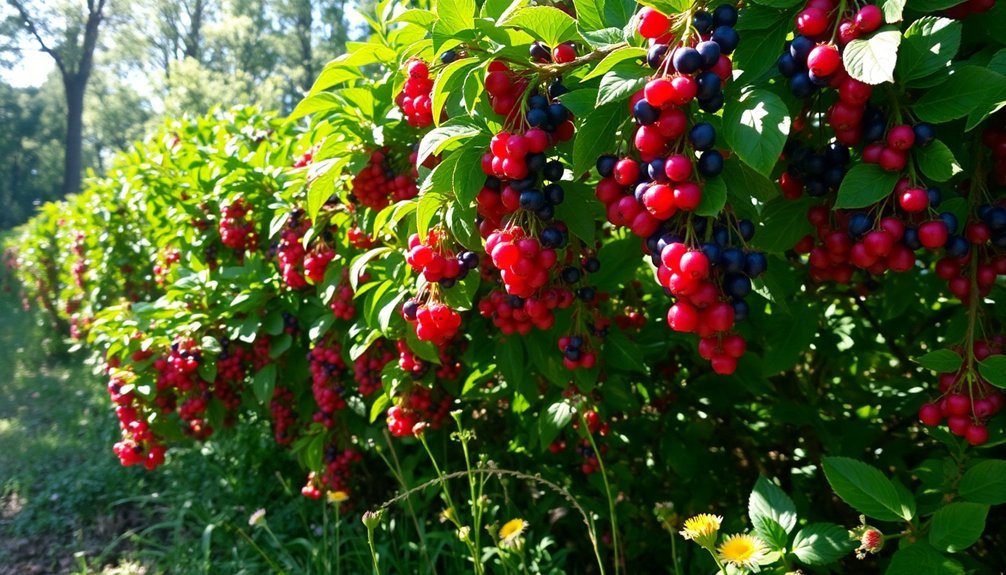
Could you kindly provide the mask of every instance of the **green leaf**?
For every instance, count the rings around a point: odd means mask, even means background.
[[[846,209],[864,208],[878,202],[892,193],[900,174],[883,170],[878,164],[857,164],[848,172],[843,180],[838,192],[835,208]]]
[[[784,527],[780,525],[777,521],[769,517],[759,517],[756,523],[753,524],[754,529],[759,538],[766,543],[769,551],[779,552],[788,546],[788,535]]]
[[[875,85],[887,82],[893,82],[893,75],[898,56],[898,51],[901,40],[901,34],[897,29],[891,26],[884,26],[867,38],[851,40],[846,47],[843,54],[843,60],[845,68],[850,76],[867,84]]]
[[[850,537],[848,530],[841,526],[827,523],[814,523],[808,525],[797,532],[793,544],[792,553],[804,564],[815,566],[826,565],[837,561],[857,547],[857,541]]]
[[[725,205],[727,200],[727,189],[722,177],[714,177],[706,180],[703,187],[701,201],[698,207],[694,211],[696,215],[710,217],[718,215]]]
[[[344,106],[343,102],[334,94],[327,92],[320,92],[309,96],[300,101],[287,118],[287,121],[292,121],[314,114],[331,112]]]
[[[797,522],[797,514],[795,506],[791,498],[779,487],[763,476],[759,476],[749,498],[748,507],[748,514],[752,525],[761,535],[764,518],[770,519],[779,525],[787,533],[791,533]]]
[[[572,161],[572,170],[575,178],[579,178],[593,167],[598,157],[611,149],[619,126],[624,119],[620,112],[623,106],[613,103],[599,107],[588,115],[584,117],[578,128],[577,135],[573,142]]]
[[[215,337],[209,336],[203,336],[200,341],[200,349],[205,353],[218,354],[223,350],[219,342]]]
[[[449,97],[456,94],[457,88],[465,79],[469,71],[479,65],[479,60],[475,58],[462,58],[448,64],[436,76],[432,90],[432,101],[431,108],[432,116],[436,125],[440,126],[441,113]],[[421,161],[416,165],[422,165]]]
[[[437,0],[435,11],[438,17],[437,28],[438,33],[447,36],[454,36],[459,32],[474,29],[475,0]]]
[[[900,81],[907,82],[914,79],[923,78],[940,70],[945,69],[957,52],[960,46],[962,25],[958,20],[926,16],[913,22],[905,32],[899,51],[898,60],[895,71]]]
[[[541,450],[545,450],[558,436],[562,429],[566,427],[573,419],[573,410],[572,406],[562,399],[559,402],[551,404],[545,409],[541,411],[539,418],[539,433]]]
[[[962,366],[962,359],[959,354],[948,349],[940,349],[928,353],[918,358],[914,359],[915,362],[927,369],[940,373],[947,373],[956,372]]]
[[[288,350],[291,346],[293,342],[293,338],[289,333],[284,333],[279,336],[270,340],[269,353],[269,357],[275,360]]]
[[[963,171],[958,163],[951,150],[940,140],[935,140],[925,147],[913,147],[914,156],[919,168],[926,177],[936,182],[945,182]]]
[[[629,21],[634,11],[635,3],[630,0],[574,0],[573,4],[577,18],[581,26],[590,31],[599,30],[609,27],[623,28]]]
[[[739,203],[750,204],[752,197],[764,203],[778,197],[780,193],[777,185],[765,176],[755,171],[745,164],[734,157],[730,157],[724,164],[724,170],[721,176],[728,190],[728,197],[733,204]]]
[[[615,66],[602,77],[597,96],[596,106],[600,107],[610,103],[621,102],[627,99],[640,88],[644,85],[650,73],[648,69],[629,61],[623,61]]]
[[[781,8],[787,8],[795,6],[798,4],[803,4],[804,0],[755,0],[755,4],[763,6]]]
[[[580,40],[575,21],[570,15],[552,6],[531,6],[520,9],[499,23],[500,26],[519,28],[552,48],[564,42]]]
[[[460,142],[472,138],[481,132],[479,128],[470,124],[448,124],[429,131],[420,142],[417,155],[417,165],[421,165],[431,156],[438,154],[448,145],[454,142]]]
[[[609,291],[630,281],[642,260],[642,256],[639,238],[630,235],[604,243],[598,252],[598,258],[601,263],[601,269],[596,273],[591,275],[591,282],[599,289],[603,291]]]
[[[695,0],[641,0],[639,4],[652,7],[667,15],[672,15],[687,11],[695,4]]]
[[[473,300],[480,284],[480,277],[478,273],[471,272],[467,274],[464,279],[458,281],[455,285],[450,288],[443,290],[444,298],[444,302],[453,309],[457,311],[465,311],[471,309]]]
[[[989,510],[989,506],[975,503],[963,502],[955,502],[947,505],[938,510],[933,516],[929,534],[929,542],[938,550],[953,553],[961,551],[975,543],[981,536],[984,530],[986,518]]]
[[[485,176],[481,167],[481,160],[485,150],[481,147],[467,146],[456,153],[455,167],[453,171],[451,188],[457,201],[465,205],[471,204],[475,200],[485,181]]]
[[[813,231],[813,227],[806,218],[807,209],[812,202],[807,197],[796,200],[790,200],[780,197],[776,197],[763,206],[761,216],[761,224],[752,242],[761,249],[769,252],[781,254],[790,249],[806,235]]]
[[[837,495],[850,506],[866,516],[883,521],[910,521],[914,515],[914,501],[910,503],[901,500],[893,483],[878,470],[860,461],[844,457],[825,457],[822,464],[827,480]]]
[[[734,67],[742,72],[736,79],[739,86],[758,77],[775,67],[778,56],[782,51],[791,24],[787,22],[783,25],[776,25],[757,30],[743,32],[743,39],[732,57]],[[747,9],[741,11],[742,15]]]
[[[585,81],[602,76],[613,68],[618,64],[627,60],[636,60],[646,57],[647,50],[641,47],[625,46],[611,52],[603,59],[586,75],[581,80]]]
[[[507,339],[500,339],[496,344],[495,351],[496,363],[502,376],[510,388],[515,391],[522,390],[527,373],[523,345],[520,339],[516,337],[511,337]]]
[[[1006,460],[984,460],[974,465],[963,475],[958,486],[958,493],[961,498],[969,502],[990,505],[997,505],[1006,503]]]
[[[272,399],[277,373],[277,368],[275,363],[270,363],[258,371],[253,377],[252,385],[256,398],[263,404],[268,404]]]
[[[990,384],[1000,388],[1006,389],[1006,355],[994,355],[978,363],[979,372],[984,379]]]
[[[788,110],[784,102],[775,94],[766,90],[755,89],[744,94],[737,100],[730,100],[723,110],[723,130],[726,141],[742,161],[759,173],[767,177],[771,175],[790,131],[790,119]]]
[[[566,223],[569,232],[582,240],[588,245],[593,245],[596,234],[597,223],[605,219],[604,205],[593,195],[591,187],[577,182],[561,182],[565,192],[565,200],[554,208],[556,218]]]
[[[371,407],[368,419],[370,423],[374,423],[385,411],[391,404],[391,400],[388,395],[384,393],[380,393],[375,399],[375,400]]]
[[[968,65],[957,69],[943,82],[923,94],[912,108],[919,120],[934,123],[942,123],[966,116],[974,110],[996,105],[1006,94],[1006,76],[980,66]]]
[[[584,118],[595,111],[595,104],[597,97],[598,90],[595,88],[585,88],[571,91],[565,94],[560,95],[558,99],[578,118]],[[574,139],[574,146],[578,140]],[[578,134],[583,128],[578,129]]]
[[[889,24],[893,24],[902,21],[902,13],[907,2],[907,0],[880,0],[877,5],[882,9],[884,16],[884,21]]]
[[[648,372],[642,353],[637,344],[628,338],[620,331],[615,330],[609,333],[604,342],[604,355],[609,361],[609,367],[642,373]]]
[[[616,27],[611,27],[593,31],[585,30],[581,25],[577,27],[579,34],[584,38],[589,46],[595,49],[610,49],[624,42],[624,29]]]
[[[965,571],[959,562],[943,555],[923,541],[901,548],[894,554],[884,575],[963,575]]]
[[[763,359],[763,370],[766,375],[773,375],[790,369],[798,362],[801,356],[807,352],[817,333],[818,325],[818,317],[814,310],[798,301],[793,301],[789,306],[789,314],[775,314],[765,319],[765,328],[767,332],[777,334],[774,338],[769,339],[766,343]]]

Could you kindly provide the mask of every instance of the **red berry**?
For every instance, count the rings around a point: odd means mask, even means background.
[[[645,86],[644,91],[644,95],[646,102],[655,107],[660,108],[671,101],[677,96],[676,91],[671,80],[665,77],[661,77],[649,81]]]
[[[854,18],[854,23],[857,30],[864,33],[869,33],[874,31],[879,28],[883,20],[883,14],[879,7],[875,5],[865,5],[856,14]]]
[[[811,7],[805,9],[798,14],[796,18],[796,26],[798,31],[804,36],[813,37],[822,34],[828,28],[828,18],[826,13],[820,9]]]
[[[931,403],[927,403],[920,407],[919,412],[919,418],[922,423],[929,426],[936,426],[942,421],[943,415],[938,405]]]
[[[928,195],[924,189],[916,187],[910,188],[901,193],[898,198],[900,207],[907,212],[912,213],[921,212],[928,208],[929,202]]]
[[[904,125],[899,125],[891,128],[888,133],[886,140],[888,147],[895,150],[904,151],[910,149],[914,143],[915,139],[915,135],[913,130],[910,126]]]
[[[810,53],[807,60],[807,68],[818,77],[826,77],[836,72],[842,63],[842,59],[837,47],[831,44],[822,44],[814,48]]]
[[[576,50],[570,43],[564,43],[555,47],[552,54],[554,63],[561,64],[571,62],[576,59]]]
[[[967,429],[964,435],[965,438],[968,443],[974,446],[978,446],[987,442],[989,438],[989,433],[987,428],[985,425],[977,424],[970,424]]]
[[[637,15],[638,21],[637,29],[642,38],[657,38],[669,31],[670,21],[667,16],[652,8],[648,7],[643,7]]]

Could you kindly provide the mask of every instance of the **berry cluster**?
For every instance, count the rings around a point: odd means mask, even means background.
[[[481,300],[478,305],[481,316],[492,318],[494,325],[505,335],[516,333],[524,336],[536,327],[543,331],[551,328],[555,323],[554,310],[567,308],[574,302],[574,295],[570,290],[557,287],[551,287],[534,296],[526,298],[508,294],[499,290],[494,290]]]
[[[308,354],[312,379],[312,393],[319,410],[314,416],[314,421],[321,423],[326,427],[331,427],[335,422],[334,413],[346,407],[345,397],[349,390],[344,386],[347,373],[347,366],[341,355],[342,349],[338,343],[333,341],[325,341],[317,344]]]
[[[471,251],[463,251],[456,253],[449,248],[447,235],[441,230],[435,229],[430,231],[424,243],[417,234],[412,234],[409,239],[409,251],[406,257],[407,262],[415,272],[423,275],[427,282],[437,283],[443,288],[448,289],[467,276],[468,272],[476,268],[480,262],[477,254]]]
[[[415,166],[416,157],[413,151],[408,160],[408,173],[403,173],[395,169],[389,149],[384,149],[372,152],[367,165],[353,177],[351,184],[352,191],[351,200],[373,210],[380,210],[394,202],[414,198],[418,193],[416,182],[418,175]]]
[[[577,56],[577,51],[575,45],[571,43],[561,43],[551,50],[546,44],[536,41],[531,44],[529,51],[532,61],[539,63],[550,63],[563,64],[571,62],[575,60]]]
[[[558,341],[559,350],[563,353],[563,366],[570,371],[579,368],[589,369],[595,366],[597,361],[597,355],[589,346],[589,341],[582,336],[576,335],[570,336],[561,336]]]
[[[349,280],[349,270],[345,268],[342,271],[342,277],[339,284],[336,285],[330,301],[328,305],[334,316],[338,319],[349,321],[355,317],[356,313],[356,309],[353,299],[355,293]]]
[[[817,151],[794,140],[789,140],[784,149],[784,156],[788,162],[786,169],[780,177],[779,184],[784,196],[788,199],[798,199],[804,193],[812,197],[818,197],[837,192],[844,178],[850,163],[850,153],[848,147],[840,143],[834,142]]]
[[[433,80],[429,77],[430,73],[428,65],[420,60],[413,60],[407,65],[406,70],[408,75],[401,92],[395,97],[395,102],[405,117],[410,126],[421,128],[427,127],[433,123],[431,92],[433,85]]]
[[[322,488],[330,492],[340,491],[348,494],[350,490],[352,475],[351,467],[362,460],[362,455],[357,451],[350,449],[340,449],[334,445],[330,445],[325,448],[323,461],[324,467],[321,473],[320,477],[316,477]]]
[[[904,124],[892,126],[887,132],[885,138],[881,141],[874,141],[864,148],[862,156],[863,162],[869,164],[877,164],[885,170],[895,172],[903,171],[909,162],[908,151],[915,147],[927,147],[935,138],[935,129],[931,124],[919,123],[914,126],[909,126]],[[924,193],[918,197],[918,201],[906,203],[903,196],[899,196],[899,200],[903,209],[911,213],[923,211],[929,205]],[[874,139],[869,132],[873,131],[876,135],[877,129],[871,130],[869,125],[864,134],[865,141],[870,141]],[[883,127],[883,121],[875,123]]]
[[[1006,404],[1006,399],[1001,391],[991,385],[966,365],[960,371],[940,374],[939,381],[940,398],[919,407],[919,420],[927,426],[938,426],[945,420],[948,428],[953,434],[964,438],[972,445],[982,445],[988,441],[989,433],[986,423],[989,418],[999,412]],[[993,355],[1001,355],[1006,338],[999,336],[991,341],[978,341],[974,343],[972,353],[975,360],[982,361]],[[955,350],[960,354],[962,350]]]
[[[438,346],[443,346],[454,337],[460,327],[462,318],[458,312],[441,302],[431,300],[424,303],[420,303],[414,299],[410,299],[403,304],[402,312],[406,320],[410,322],[419,340],[431,342]]]
[[[295,401],[292,391],[278,385],[274,389],[273,395],[269,406],[273,427],[274,440],[280,445],[287,445],[293,442],[297,435],[297,415],[294,409]]]
[[[387,364],[395,359],[395,354],[387,345],[386,340],[381,339],[374,343],[361,355],[355,360],[353,368],[354,378],[357,383],[359,393],[365,397],[382,388],[382,371]]]
[[[335,252],[326,245],[322,243],[317,247],[306,253],[303,260],[304,277],[312,284],[317,284],[323,281],[328,265],[335,258]]]
[[[426,427],[433,429],[439,429],[448,415],[453,399],[448,395],[444,394],[439,400],[435,399],[431,390],[420,385],[414,385],[408,393],[398,398],[398,404],[389,408],[387,412],[387,422],[389,431],[396,437],[402,437],[414,435]]]
[[[180,261],[181,253],[178,249],[166,249],[158,253],[158,262],[154,265],[153,270],[155,281],[158,286],[164,286],[167,280],[167,275],[175,264]]]
[[[74,283],[78,289],[84,290],[85,276],[87,267],[85,253],[86,246],[85,242],[86,236],[83,231],[77,231],[74,236],[74,240],[71,247],[71,250],[75,257],[71,271]]]
[[[549,270],[553,268],[558,260],[557,251],[553,248],[543,246],[538,238],[528,236],[524,229],[516,226],[496,231],[489,235],[486,242],[486,251],[489,255],[493,265],[500,270],[500,277],[508,294],[524,298],[530,298],[549,281]]]
[[[157,372],[156,387],[157,393],[155,401],[162,411],[169,414],[177,409],[179,417],[187,423],[186,432],[199,439],[204,439],[212,435],[212,429],[204,420],[203,416],[213,395],[208,383],[198,375],[197,371],[202,361],[202,354],[195,340],[188,338],[181,338],[172,343],[168,355],[154,360],[153,367]]]
[[[240,254],[247,250],[254,250],[258,243],[258,238],[255,228],[254,222],[249,220],[250,206],[240,197],[223,208],[218,226],[218,230],[221,240],[224,245]]]
[[[276,254],[283,282],[293,289],[301,289],[308,286],[304,268],[306,250],[303,244],[303,237],[311,227],[311,222],[300,209],[291,213],[287,222],[280,233],[280,238],[276,248]]]
[[[142,464],[150,471],[163,464],[166,450],[150,428],[145,416],[141,415],[141,406],[130,382],[131,371],[110,369],[111,373],[108,389],[121,428],[122,439],[114,444],[113,450],[123,466]]]

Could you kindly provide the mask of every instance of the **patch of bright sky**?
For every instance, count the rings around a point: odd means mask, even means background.
[[[22,51],[21,59],[10,69],[0,69],[0,77],[6,82],[16,87],[39,87],[54,68],[54,63],[50,56],[36,49],[29,49]]]

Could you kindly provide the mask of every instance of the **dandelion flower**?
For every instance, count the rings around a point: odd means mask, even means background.
[[[328,492],[327,497],[329,502],[338,504],[347,501],[349,498],[349,494],[345,491],[339,490]]]
[[[505,523],[500,529],[498,534],[500,539],[500,543],[505,546],[511,546],[516,543],[521,534],[527,529],[529,524],[524,519],[516,518]]]
[[[715,543],[716,535],[720,528],[722,517],[709,514],[701,514],[690,518],[685,521],[683,530],[679,533],[687,540],[693,540],[704,546],[710,546]]]
[[[749,534],[734,534],[725,539],[718,549],[720,559],[735,566],[750,569],[754,568],[765,556],[766,548],[762,541],[756,537]]]

